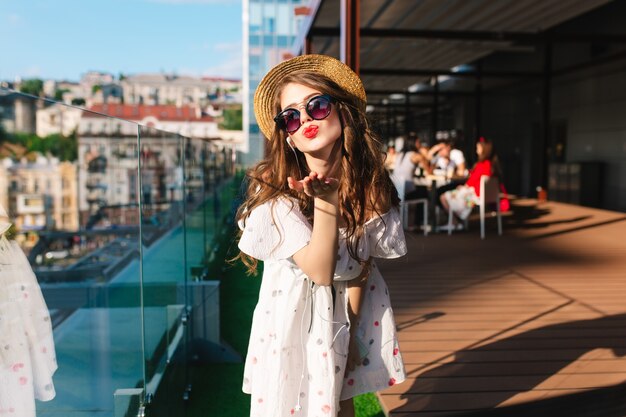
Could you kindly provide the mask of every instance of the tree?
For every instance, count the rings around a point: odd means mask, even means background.
[[[20,133],[16,133],[7,137],[7,141],[13,143],[18,144],[26,148],[27,153],[34,157],[34,153],[47,154],[57,157],[62,161],[77,161],[78,142],[76,132],[73,132],[68,138],[59,134],[53,134],[42,138],[34,134]]]
[[[63,101],[63,96],[65,93],[71,91],[68,89],[57,89],[55,92],[54,99],[57,101]]]
[[[242,107],[234,107],[236,108],[224,109],[223,112],[223,119],[221,124],[220,122],[220,128],[227,130],[242,130]]]
[[[20,86],[20,91],[24,93],[39,96],[43,89],[43,81],[40,79],[27,79],[22,82]]]
[[[75,98],[71,100],[71,104],[77,106],[85,106],[86,102],[84,98]]]
[[[59,157],[61,161],[76,161],[78,158],[78,138],[75,129],[70,136],[61,138],[59,146]]]

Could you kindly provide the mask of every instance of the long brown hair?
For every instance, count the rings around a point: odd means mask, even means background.
[[[495,149],[495,146],[492,140],[482,136],[478,139],[477,143],[481,143],[483,147],[482,155],[478,155],[478,162],[489,160],[491,164],[492,175],[502,181],[502,174],[501,165]]]
[[[346,233],[349,253],[352,258],[362,261],[357,252],[359,242],[363,235],[363,226],[368,219],[376,215],[380,215],[393,207],[398,207],[400,200],[384,166],[384,155],[381,141],[370,129],[365,112],[365,103],[341,88],[332,80],[320,75],[302,71],[292,73],[283,79],[275,99],[275,110],[276,114],[281,110],[280,97],[282,90],[287,84],[294,83],[309,87],[331,96],[342,125],[341,146],[341,181],[339,187],[339,204],[340,214],[346,226]],[[309,172],[304,154],[298,150],[293,151],[286,143],[287,134],[276,126],[268,143],[268,156],[249,171],[247,175],[249,181],[246,199],[237,212],[237,221],[244,221],[254,208],[276,198],[285,196],[296,202],[304,215],[313,223],[313,199],[289,188],[286,181],[288,176],[299,179]],[[241,259],[251,273],[256,269],[257,261],[241,252],[237,257]]]

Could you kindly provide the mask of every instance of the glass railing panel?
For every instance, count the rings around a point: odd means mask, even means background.
[[[0,201],[13,225],[9,232],[10,242],[26,255],[37,281],[33,281],[31,298],[36,298],[39,287],[47,306],[55,348],[41,346],[40,352],[55,355],[57,367],[48,391],[54,387],[56,394],[50,401],[36,401],[37,415],[44,416],[113,416],[116,412],[115,391],[138,388],[142,393],[144,384],[141,294],[139,267],[139,214],[137,184],[137,124],[8,90],[0,90],[3,158],[1,166]],[[36,359],[32,348],[23,363],[26,367]],[[25,272],[15,280],[29,280]],[[20,262],[15,256],[10,262]]]
[[[186,276],[187,279],[199,279],[199,274],[205,261],[205,254],[207,254],[212,237],[212,230],[207,227],[207,216],[210,205],[209,196],[210,198],[211,184],[206,177],[207,171],[204,166],[211,157],[207,150],[207,142],[200,140],[193,140],[189,138],[184,138],[184,162],[185,215],[185,255],[188,268]],[[212,178],[212,182],[218,181]]]
[[[207,226],[214,235],[218,233],[225,216],[227,216],[232,208],[233,200],[237,185],[233,184],[235,172],[235,154],[234,145],[225,142],[219,143],[207,143],[207,159],[205,162],[205,169],[208,173],[208,180],[205,184],[208,196],[211,202],[212,206],[207,210],[212,221],[207,222]]]
[[[154,252],[157,259],[151,260],[150,249],[146,249],[148,242],[144,241],[143,271],[145,294],[146,371],[147,394],[155,394],[157,403],[162,404],[172,400],[189,399],[192,388],[190,384],[194,370],[188,362],[220,361],[229,356],[222,345],[220,333],[220,286],[219,277],[209,275],[209,264],[217,262],[219,236],[224,218],[232,206],[233,151],[215,142],[179,137],[175,145],[172,136],[171,148],[177,147],[178,154],[167,150],[160,153],[172,155],[167,159],[177,162],[170,168],[176,173],[168,183],[174,197],[169,204],[169,218],[175,219],[176,223],[172,224],[170,233],[164,236],[161,249],[157,246]],[[148,149],[147,141],[159,136],[159,132],[142,129],[142,149]],[[150,309],[157,311],[165,309],[165,321],[160,317],[150,317],[147,313]],[[159,349],[154,357],[150,357],[151,345],[158,342]],[[150,176],[144,163],[142,158],[142,179]],[[163,273],[174,264],[178,273]],[[147,213],[147,204],[142,204],[142,216]],[[144,218],[142,231],[147,230]],[[151,153],[155,152],[154,147],[150,147]]]
[[[148,127],[142,126],[140,130],[140,180],[142,260],[141,264],[144,292],[144,337],[145,349],[144,353],[146,389],[147,395],[155,395],[160,388],[171,392],[178,387],[165,387],[161,384],[174,384],[163,377],[167,366],[177,352],[184,357],[186,352],[187,300],[185,273],[186,264],[184,219],[188,196],[185,191],[184,163],[185,141],[181,136]]]

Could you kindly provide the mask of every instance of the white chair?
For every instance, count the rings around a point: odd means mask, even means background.
[[[429,200],[426,198],[404,200],[406,185],[405,181],[398,181],[393,179],[393,176],[392,179],[400,197],[400,211],[403,228],[406,230],[413,230],[414,227],[409,225],[409,211],[411,206],[423,205],[423,220],[422,227],[424,236],[428,235],[429,228],[428,217]]]
[[[485,239],[485,219],[486,205],[495,203],[498,228],[498,235],[502,235],[502,223],[500,207],[500,190],[498,178],[482,175],[480,182],[480,194],[478,206],[480,211],[481,233],[481,239]],[[450,209],[448,217],[448,234],[452,234],[453,224],[453,214]],[[467,230],[468,224],[467,218],[465,221],[465,227]]]
[[[410,226],[408,220],[410,207],[413,206],[423,205],[423,220],[422,224],[423,232],[424,236],[427,236],[429,230],[428,215],[428,199],[424,198],[417,199],[412,199],[401,202],[402,220],[404,229],[411,230],[414,228]]]

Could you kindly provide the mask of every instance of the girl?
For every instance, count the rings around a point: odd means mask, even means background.
[[[354,417],[352,397],[391,386],[405,379],[387,288],[372,258],[394,258],[406,254],[406,247],[398,212],[399,198],[385,169],[381,144],[370,130],[365,117],[366,96],[360,79],[349,67],[329,56],[303,55],[277,65],[261,81],[255,94],[255,113],[260,129],[269,140],[268,157],[251,170],[247,198],[237,214],[242,233],[239,243],[242,260],[254,271],[257,259],[264,261],[264,273],[258,303],[255,309],[244,374],[243,391],[251,395],[251,417],[316,416]]]
[[[480,192],[480,178],[484,175],[491,177],[494,176],[501,180],[501,173],[499,161],[494,151],[492,141],[484,137],[480,137],[476,144],[476,151],[478,160],[472,169],[466,182],[455,189],[444,193],[440,197],[440,202],[446,211],[452,210],[455,215],[464,220],[468,217],[474,206],[478,203],[478,199]]]

